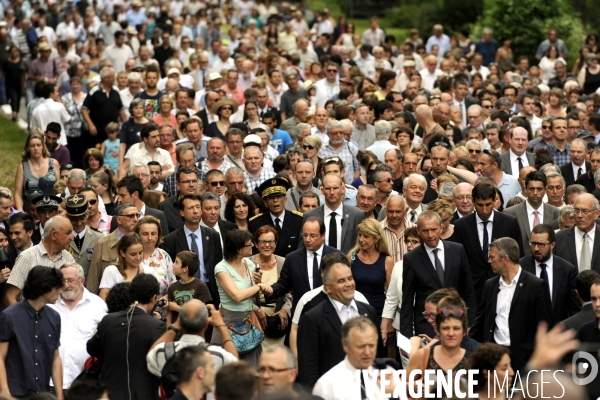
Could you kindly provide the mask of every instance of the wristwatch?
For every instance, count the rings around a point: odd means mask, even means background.
[[[179,334],[180,330],[177,328],[172,324],[168,327],[168,330],[172,330],[173,331],[177,334]]]

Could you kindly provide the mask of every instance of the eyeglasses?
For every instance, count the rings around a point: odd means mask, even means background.
[[[576,215],[580,213],[581,213],[586,216],[593,212],[597,211],[597,209],[587,210],[589,209],[584,209],[574,208],[573,210]]]
[[[214,187],[219,186],[223,186],[225,185],[225,181],[212,181],[214,182],[210,182],[210,185]]]
[[[466,195],[468,196],[454,196],[454,199],[462,202],[462,201],[466,200],[471,201],[473,200],[473,197],[470,195]]]
[[[311,145],[302,145],[302,148],[305,150],[313,150],[315,147]]]
[[[88,203],[92,205],[94,205],[98,202],[97,201],[96,199],[91,199],[93,200],[89,200]]]
[[[450,145],[448,143],[439,141],[433,144],[434,147],[439,146],[445,147],[445,148],[449,149],[450,147]]]
[[[259,240],[256,242],[260,245],[275,245],[276,241],[274,240]]]
[[[474,153],[479,154],[483,151],[482,150],[472,149],[468,149],[469,154],[470,153]]]
[[[336,69],[327,69],[327,72],[337,73],[339,71]]]
[[[390,178],[387,178],[387,179],[376,181],[378,183],[384,182],[391,183],[394,181]]]
[[[435,319],[435,313],[432,313],[422,312],[423,317],[428,320],[432,320]]]
[[[141,214],[139,213],[135,213],[133,214],[121,214],[120,216],[128,218],[138,218],[138,220],[141,216]]]
[[[551,125],[542,125],[542,129],[551,129]]]
[[[543,250],[543,249],[547,248],[545,247],[551,243],[544,243],[528,241],[529,245],[533,248],[537,246],[538,247]]]
[[[65,284],[72,285],[72,284],[80,281],[80,278],[76,278],[78,279],[64,279],[63,281]]]
[[[486,106],[480,106],[483,108],[487,109],[491,109],[494,107],[492,105],[488,105]]]
[[[451,317],[449,316],[456,317],[462,317],[464,314],[464,310],[460,309],[440,309],[438,312],[439,315],[445,317]]]
[[[221,107],[221,110],[226,111],[226,110],[231,111],[234,109],[231,107]]]
[[[405,239],[405,244],[419,245],[420,244],[420,240],[415,240]]]
[[[146,177],[145,178],[149,177],[149,174],[139,173],[138,174],[133,174],[133,176],[137,177],[135,178],[141,179],[142,177]]]
[[[279,373],[287,371],[292,369],[294,368],[285,368],[277,369],[265,367],[261,367],[257,370],[259,374],[263,374],[267,373],[270,375],[272,375],[276,373]]]

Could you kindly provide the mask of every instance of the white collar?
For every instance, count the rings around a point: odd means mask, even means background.
[[[348,307],[346,308],[350,309],[354,308],[358,313],[358,309],[354,299],[352,300],[348,306],[346,306],[342,303],[330,297],[329,298],[330,300],[336,310],[338,314],[342,311],[344,307]]]
[[[504,279],[501,275],[500,277],[499,282],[500,287],[512,287],[513,283],[516,286],[521,274],[522,268],[521,269],[520,265],[517,273],[513,278],[510,284],[506,284]]]
[[[319,249],[315,251],[307,250],[308,255],[311,255],[311,257],[313,253],[316,253],[322,257],[323,255],[324,243]]]
[[[73,230],[72,233],[74,237],[78,237],[77,236],[81,237],[85,236],[85,235],[87,232],[87,227],[84,227],[83,231],[82,231],[78,233]]]
[[[329,216],[332,212],[336,212],[336,215],[343,216],[343,201],[338,207],[337,209],[333,210],[331,210],[325,203],[324,208],[324,216]]]
[[[547,268],[552,269],[553,265],[553,255],[551,255],[551,256],[548,260],[544,262],[546,264]],[[535,262],[535,266],[538,267],[539,267],[541,263],[536,260],[534,260]]]
[[[444,251],[443,242],[441,238],[438,242],[437,246],[434,248],[427,246],[429,245],[424,244],[425,250],[426,248],[427,253],[431,253],[432,252],[436,249],[438,249],[442,251]]]
[[[483,221],[475,211],[476,219],[476,223],[478,224],[483,223]],[[489,218],[488,217],[488,222],[492,222],[493,224],[493,220],[495,211],[492,211],[492,212]]]

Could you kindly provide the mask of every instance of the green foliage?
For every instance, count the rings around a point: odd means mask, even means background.
[[[3,116],[0,116],[0,148],[2,148],[2,155],[3,161],[0,165],[0,184],[6,186],[14,192],[14,184],[16,167],[18,166],[21,161],[20,155],[23,150],[23,148],[27,134],[28,133],[19,128],[17,124],[7,119]]]
[[[386,15],[390,21],[394,21],[393,26],[398,26],[408,28],[418,28],[422,36],[428,34],[431,30],[432,26],[440,22],[439,16],[441,16],[444,0],[421,1],[409,0],[404,0],[402,6],[392,8],[387,11]]]

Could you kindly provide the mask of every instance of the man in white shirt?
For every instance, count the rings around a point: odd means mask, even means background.
[[[412,174],[403,180],[403,194],[406,199],[406,203],[408,211],[405,217],[405,223],[409,223],[416,224],[417,218],[426,208],[422,203],[427,187],[427,181],[421,174]]]
[[[316,104],[317,102],[317,107],[323,108],[326,102],[333,97],[339,93],[340,88],[339,84],[338,75],[339,67],[337,63],[331,61],[325,64],[325,79],[318,81],[315,85],[316,92],[315,99]]]
[[[223,44],[219,49],[218,56],[219,54],[219,58],[213,63],[211,68],[213,72],[219,73],[223,70],[227,70],[236,69],[234,61],[230,56],[229,47]]]
[[[151,161],[158,161],[162,166],[163,170],[161,180],[165,180],[174,170],[174,168],[171,157],[168,151],[160,148],[160,144],[159,129],[157,125],[153,123],[148,123],[141,128],[140,135],[143,143],[134,145],[129,149],[124,157],[124,161],[119,170],[119,179],[125,177],[129,171],[130,166],[138,164],[146,165]]]
[[[389,141],[390,134],[392,129],[391,124],[387,121],[378,121],[374,123],[376,141],[365,150],[372,151],[376,155],[379,160],[385,160],[385,153],[389,150],[398,148],[396,146],[392,145]]]
[[[422,78],[422,88],[425,89],[430,90],[434,89],[434,85],[438,78],[442,72],[437,66],[437,56],[431,55],[426,58],[425,62],[426,67],[419,72]]]
[[[47,305],[59,313],[61,320],[61,345],[59,349],[63,372],[63,389],[66,390],[83,370],[85,361],[88,359],[87,342],[94,334],[97,326],[107,312],[107,305],[100,297],[89,292],[84,286],[85,279],[83,267],[76,263],[67,263],[60,268],[63,275],[65,285],[56,303]]]
[[[135,59],[135,55],[133,51],[129,46],[125,45],[125,33],[122,31],[117,31],[114,35],[114,44],[107,46],[104,53],[103,60],[107,60],[111,61],[113,67],[118,75],[118,73],[126,70],[125,63],[130,59]]]
[[[443,27],[440,23],[433,26],[433,35],[427,40],[426,47],[426,52],[431,54],[433,45],[438,45],[438,57],[443,57],[445,53],[451,49],[450,39],[449,36],[443,33]]]
[[[482,76],[482,80],[486,80],[490,73],[489,69],[485,66],[482,65],[483,61],[483,57],[480,53],[475,53],[471,61],[472,68],[471,71],[471,76],[476,73],[480,73]]]
[[[60,100],[58,89],[55,84],[44,85],[45,95],[45,100],[40,103],[33,111],[31,123],[31,129],[38,128],[45,132],[48,124],[51,122],[59,123],[61,127],[61,132],[66,132],[65,126],[71,122],[71,116],[67,111],[65,107]],[[58,139],[58,143],[65,146],[67,145],[66,135],[62,134]]]

